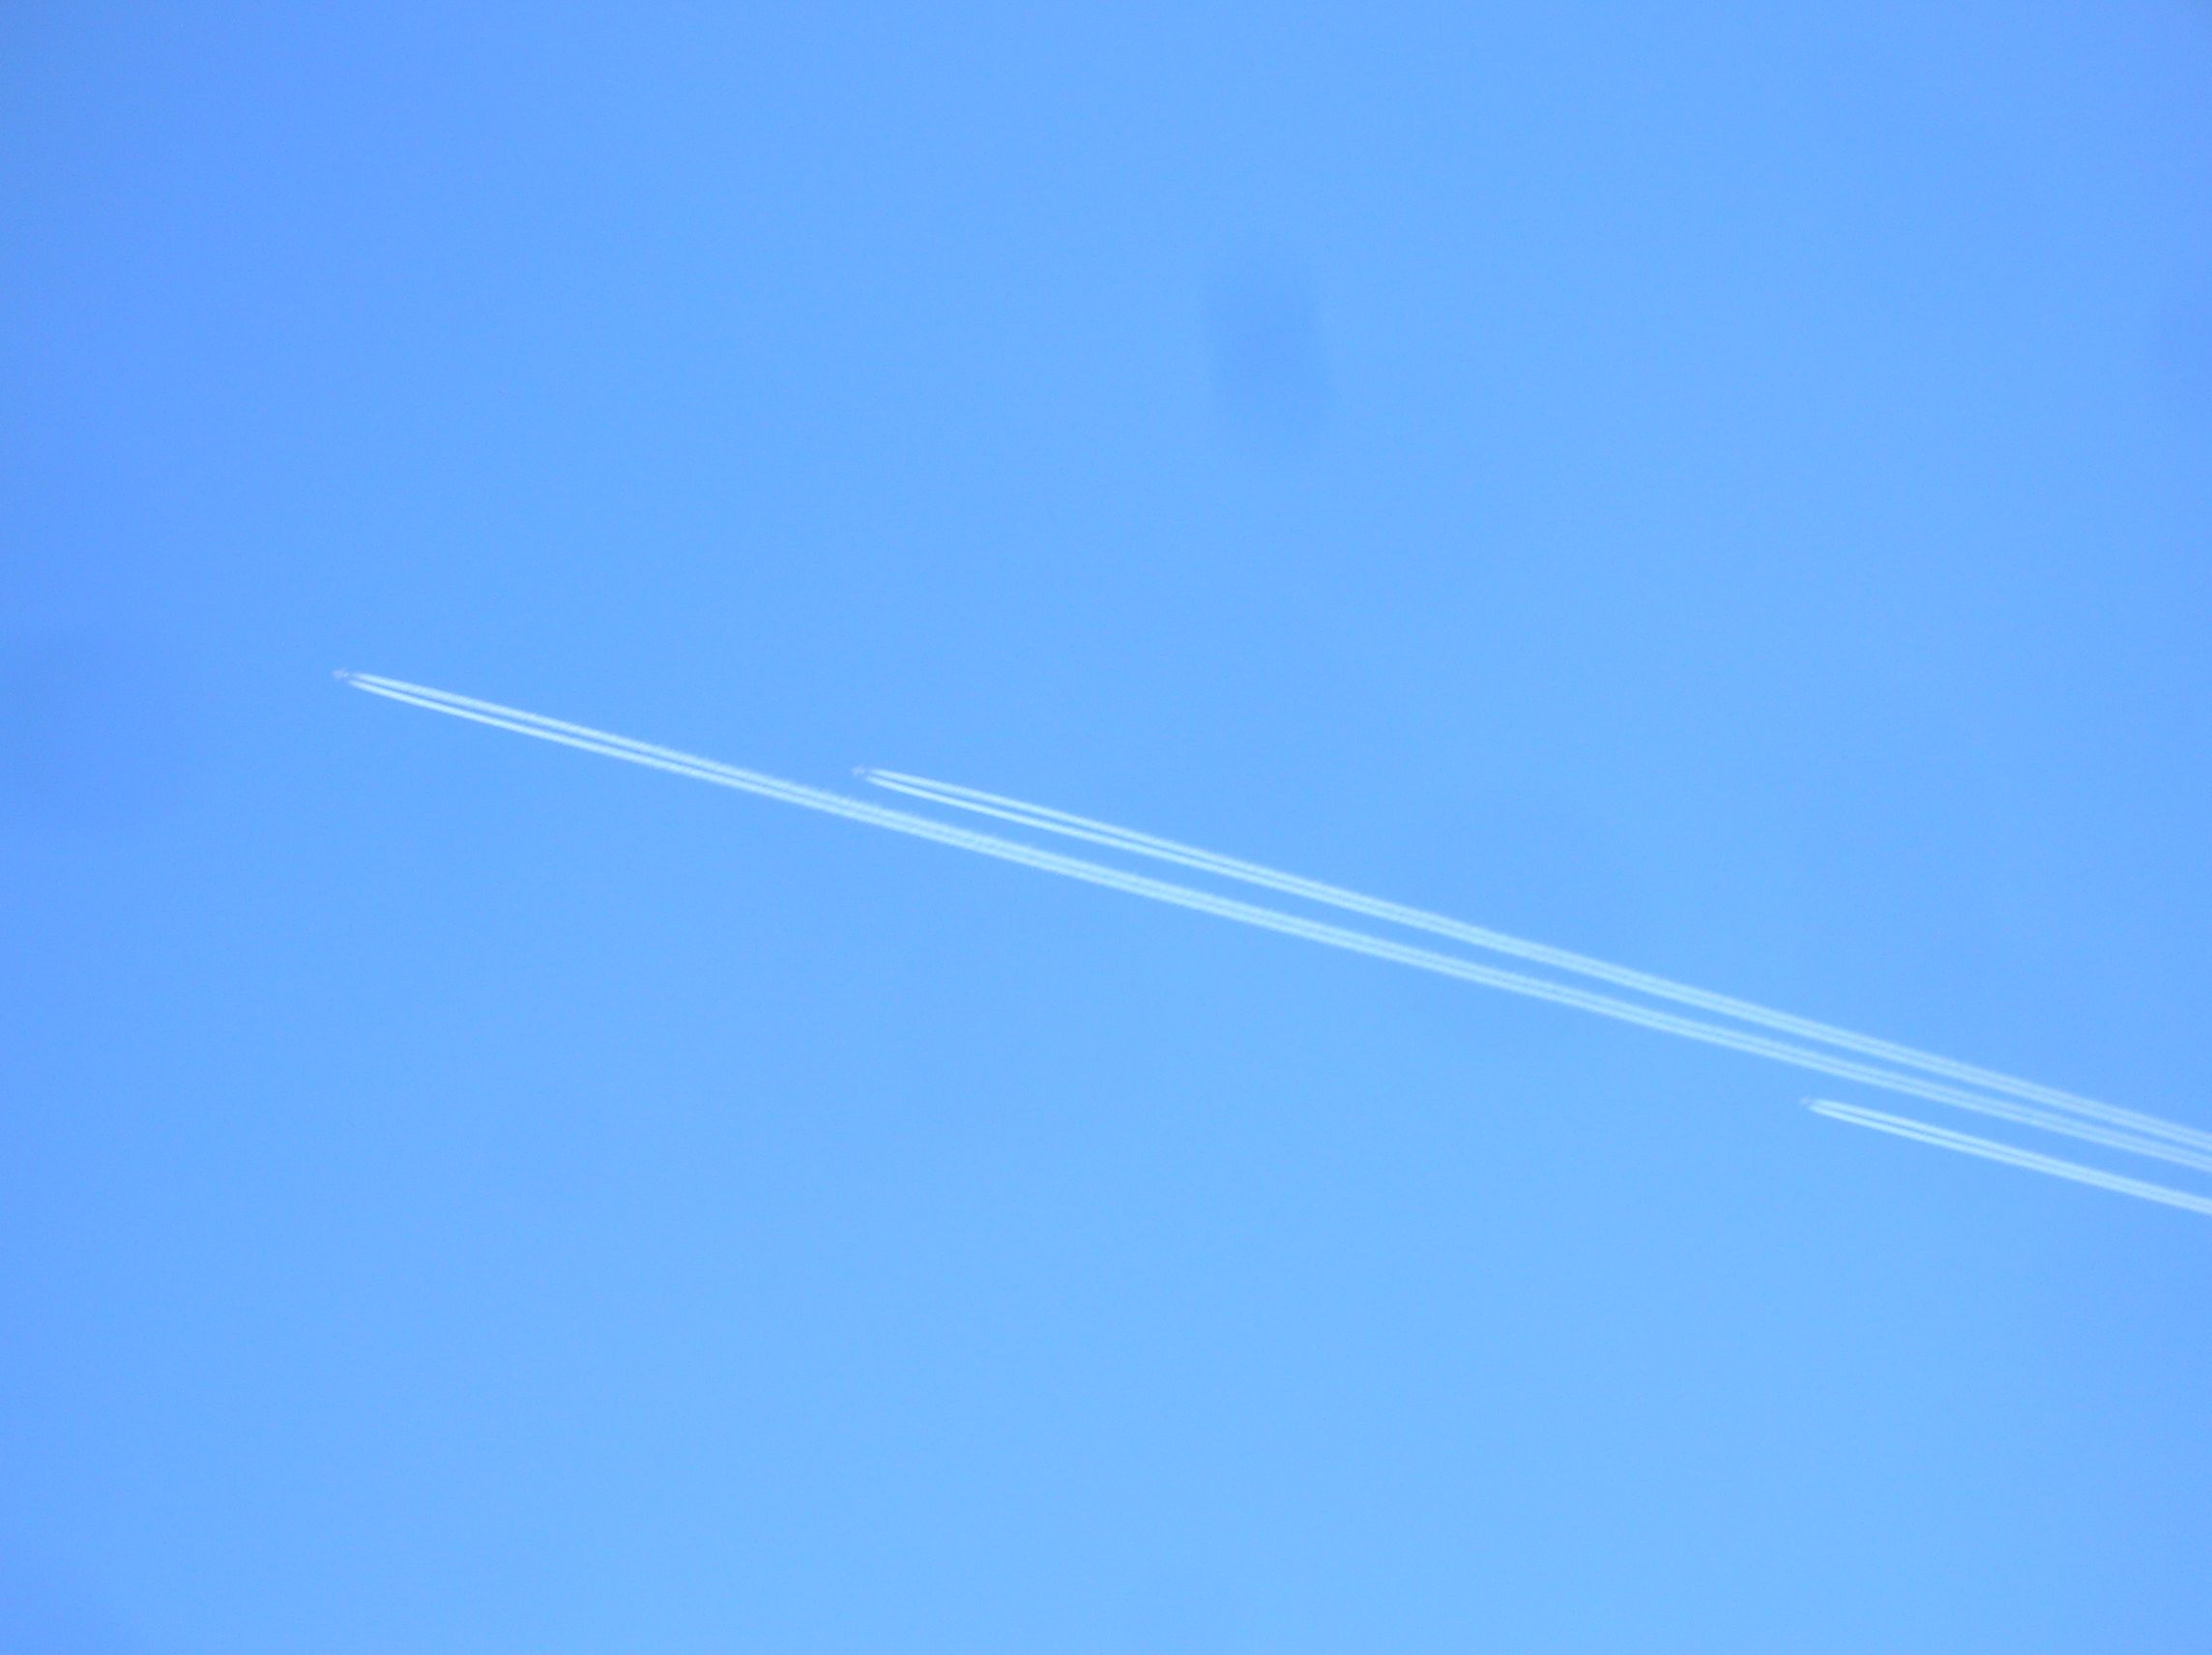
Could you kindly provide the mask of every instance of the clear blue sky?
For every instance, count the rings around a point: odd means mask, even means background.
[[[21,3],[0,32],[0,1646],[49,1655],[449,1651],[2179,1651],[2212,1627],[2212,1225],[1815,1119],[1803,1076],[378,703],[332,683],[339,666],[428,682],[834,787],[870,763],[1040,798],[2211,1126],[2212,11],[2190,3],[888,8]]]

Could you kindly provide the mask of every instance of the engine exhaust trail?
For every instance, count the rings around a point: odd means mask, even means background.
[[[340,673],[339,680],[373,695],[481,724],[718,785],[1263,929],[1861,1084],[2212,1172],[2212,1155],[2199,1155],[2166,1142],[2009,1100],[1983,1096],[1951,1086],[1596,993],[1086,860],[567,721],[375,675]]]
[[[1898,1116],[1824,1099],[1806,1099],[1809,1109],[1829,1118],[2020,1168],[2212,1216],[2212,1200]]]
[[[2212,1132],[2127,1109],[1629,968],[1160,837],[1003,796],[900,772],[865,768],[858,774],[876,786],[924,800],[1235,880],[1559,970],[1793,1036],[2186,1147],[2212,1154]]]

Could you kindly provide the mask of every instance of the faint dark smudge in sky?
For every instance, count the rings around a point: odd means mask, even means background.
[[[1232,442],[1247,453],[1277,460],[1304,458],[1313,450],[1326,424],[1333,396],[1311,286],[1288,267],[1278,263],[1247,263],[1227,269],[1211,283],[1205,314],[1219,412]]]
[[[175,662],[157,646],[97,631],[0,631],[0,823],[69,829],[131,828],[160,814],[174,801],[183,782],[185,740]]]

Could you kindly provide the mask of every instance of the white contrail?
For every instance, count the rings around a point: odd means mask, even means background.
[[[339,678],[364,691],[453,716],[720,785],[1228,919],[1822,1073],[2212,1172],[2212,1157],[2128,1133],[1721,1026],[1121,870],[565,721],[375,675],[341,673]]]
[[[979,790],[888,770],[865,769],[857,773],[875,785],[923,799],[1239,881],[1530,961],[1841,1049],[2212,1153],[2212,1133],[1634,970],[1168,839]]]
[[[2212,1216],[2212,1200],[1915,1120],[1831,1100],[1806,1099],[1809,1108],[1824,1117],[1912,1140]]]

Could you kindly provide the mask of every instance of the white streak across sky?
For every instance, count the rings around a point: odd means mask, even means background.
[[[1158,837],[1008,798],[900,772],[868,769],[858,773],[876,786],[941,804],[1213,874],[1536,963],[1814,1042],[1858,1054],[2212,1153],[2212,1133],[2118,1107],[1569,951]]]
[[[2212,1216],[2212,1199],[2206,1198],[1906,1118],[1826,1099],[1806,1099],[1807,1107],[1823,1117],[1918,1142]]]
[[[2212,1134],[2033,1085],[1586,958],[1123,829],[888,772],[862,772],[908,792],[1184,865],[1560,967],[1642,992],[1796,1034],[1796,1041],[1699,1018],[1154,878],[543,715],[375,675],[339,673],[340,680],[371,694],[489,726],[718,785],[1210,915],[1842,1079],[2076,1138],[2108,1147],[2212,1173]],[[1886,1067],[1861,1060],[1869,1054],[1909,1067]],[[1800,1043],[1808,1037],[1843,1051]]]

